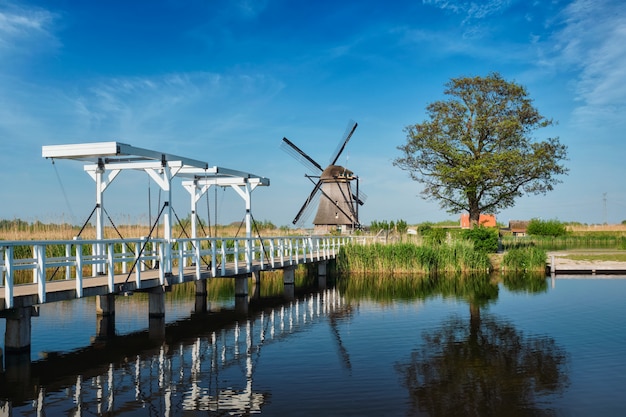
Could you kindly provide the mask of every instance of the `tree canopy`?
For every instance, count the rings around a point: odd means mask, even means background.
[[[556,176],[569,172],[562,162],[567,159],[567,147],[559,142],[558,138],[549,138],[543,141],[535,141],[533,135],[536,130],[553,125],[553,121],[541,115],[534,106],[525,88],[517,83],[505,81],[499,73],[492,73],[484,77],[471,77],[453,78],[446,85],[445,94],[450,98],[427,105],[428,120],[405,128],[407,143],[398,147],[403,155],[393,160],[394,165],[409,172],[411,178],[425,185],[422,194],[424,198],[439,201],[441,207],[451,213],[468,212],[472,224],[477,224],[481,213],[496,213],[500,210],[514,205],[515,200],[525,194],[544,194],[553,189],[554,185],[561,182]]]

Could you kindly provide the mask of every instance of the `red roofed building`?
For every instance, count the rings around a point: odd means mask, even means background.
[[[491,214],[480,214],[479,219],[479,225],[486,227],[497,227],[495,215]],[[462,229],[470,229],[470,221],[468,212],[463,214],[461,214],[460,225]]]

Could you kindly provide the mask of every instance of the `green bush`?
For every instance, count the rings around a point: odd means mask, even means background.
[[[498,230],[494,228],[489,228],[482,226],[478,226],[470,229],[465,229],[462,234],[462,237],[473,242],[475,250],[488,253],[495,253],[498,249],[498,241],[499,239]]]
[[[430,229],[431,231],[433,227],[432,223],[428,222],[424,222],[424,223],[419,224],[417,228],[417,232],[422,236],[424,236],[430,232]]]
[[[532,219],[529,223],[527,229],[527,234],[531,235],[540,236],[554,236],[552,237],[562,236],[566,235],[567,232],[565,224],[556,220],[548,220]]]

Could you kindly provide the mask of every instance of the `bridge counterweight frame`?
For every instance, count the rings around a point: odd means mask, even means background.
[[[122,170],[141,170],[146,172],[165,193],[163,217],[163,235],[166,242],[172,242],[172,180],[176,177],[185,179],[183,186],[191,195],[192,237],[197,237],[196,222],[197,201],[213,185],[233,188],[244,199],[246,214],[246,238],[251,239],[251,192],[258,186],[269,186],[269,179],[245,172],[216,166],[210,167],[207,162],[162,152],[141,148],[118,142],[85,143],[42,146],[42,157],[53,159],[67,159],[85,162],[84,170],[96,183],[96,240],[104,240],[104,192]],[[166,245],[165,259],[169,261],[164,265],[166,274],[171,274],[172,269],[171,261],[172,257],[170,245]],[[95,245],[95,256],[104,256],[105,251],[104,245]],[[94,264],[94,274],[104,274],[104,265]],[[251,256],[249,243],[247,253]]]

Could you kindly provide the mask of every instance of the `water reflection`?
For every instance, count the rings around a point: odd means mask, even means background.
[[[427,412],[430,416],[545,416],[556,415],[553,411],[542,407],[538,396],[561,393],[567,385],[568,378],[565,370],[567,355],[550,337],[524,336],[511,325],[494,317],[488,316],[477,321],[475,317],[468,323],[458,318],[452,318],[441,329],[423,335],[424,344],[410,356],[410,360],[397,366],[410,395],[413,411]]]
[[[543,273],[531,272],[526,272],[522,273],[502,273],[502,282],[509,291],[525,293],[538,293],[547,292],[548,288],[548,281]]]
[[[567,354],[552,338],[545,336],[526,336],[511,324],[492,315],[481,315],[481,308],[496,300],[498,295],[497,285],[487,277],[472,277],[453,280],[454,285],[433,283],[429,296],[435,295],[452,296],[468,301],[470,313],[469,321],[454,316],[436,330],[422,333],[423,342],[419,348],[412,352],[408,361],[396,364],[396,368],[401,375],[404,386],[408,389],[411,402],[411,414],[426,413],[431,416],[544,416],[555,415],[554,411],[542,406],[538,397],[561,393],[569,383],[566,371]],[[509,277],[505,282],[516,290],[534,292],[546,290],[535,281]]]
[[[244,415],[260,412],[271,393],[254,387],[254,370],[264,346],[288,337],[328,317],[340,318],[350,312],[337,290],[327,290],[305,296],[287,303],[280,299],[256,300],[250,304],[250,314],[246,316],[223,310],[218,313],[197,314],[168,326],[163,340],[155,341],[145,331],[98,341],[90,347],[30,364],[30,372],[25,374],[6,372],[0,377],[0,394],[11,401],[0,401],[0,411],[5,414],[67,415],[110,414],[132,415],[141,408],[142,414],[164,416],[178,415],[186,411],[206,411],[226,415]]]
[[[535,299],[535,310],[525,307],[532,300],[524,294],[548,291],[545,276],[542,283],[516,277],[468,276],[374,276],[341,277],[334,288],[312,293],[310,288],[288,301],[280,288],[263,298],[250,298],[246,315],[235,309],[231,298],[200,313],[167,325],[162,339],[151,339],[148,330],[93,340],[92,346],[30,363],[26,378],[19,371],[0,374],[0,397],[11,400],[0,404],[0,415],[86,415],[99,414],[169,416],[178,415],[248,415],[252,414],[326,416],[360,415],[503,416],[546,416],[569,411],[558,396],[569,386],[568,377],[584,374],[585,381],[602,381],[606,372],[589,361],[587,350],[603,331],[591,335],[593,342],[585,340],[584,361],[578,360],[578,371],[568,371],[571,361],[566,350],[546,333],[554,333],[561,344],[567,337],[554,331],[559,313],[571,315],[571,299],[555,305],[555,291]],[[196,292],[179,294],[184,318]],[[548,330],[533,334],[542,326],[523,327],[546,316],[550,317]],[[580,318],[576,318],[568,329],[577,334]],[[515,325],[488,310],[499,311],[515,321]],[[564,393],[568,403],[580,393]],[[614,359],[624,353],[616,342]],[[581,355],[570,341],[568,350]],[[603,378],[592,378],[592,367]],[[586,395],[595,399],[600,389]],[[621,343],[622,332],[612,338]],[[589,310],[581,316],[592,319]],[[616,368],[615,359],[607,367]],[[523,292],[520,298],[510,292]]]

